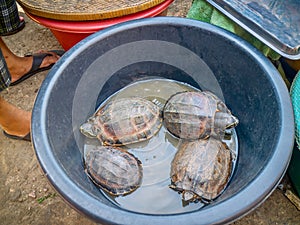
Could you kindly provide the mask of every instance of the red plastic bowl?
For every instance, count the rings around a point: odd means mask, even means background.
[[[166,11],[168,7],[174,0],[167,0],[162,3],[158,5],[143,11],[121,17],[118,17],[110,19],[90,21],[67,21],[50,19],[42,17],[37,16],[26,12],[27,16],[36,22],[50,29],[58,41],[62,46],[66,50],[67,50],[86,37],[98,31],[113,25],[126,21],[144,18],[148,18],[158,16],[165,15]]]

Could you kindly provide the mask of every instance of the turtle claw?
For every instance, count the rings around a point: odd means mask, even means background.
[[[226,140],[231,140],[231,136],[232,138],[233,133],[232,129],[227,129],[224,131],[224,135],[223,139]]]

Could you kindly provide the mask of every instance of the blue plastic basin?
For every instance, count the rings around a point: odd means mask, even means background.
[[[33,142],[38,160],[47,177],[64,199],[80,212],[99,223],[136,225],[147,224],[189,225],[194,224],[220,224],[232,222],[251,211],[266,199],[273,191],[285,173],[290,160],[294,142],[294,124],[292,107],[288,91],[278,72],[262,54],[249,44],[233,34],[212,25],[197,21],[181,18],[163,17],[137,20],[114,26],[94,34],[80,42],[66,53],[52,69],[40,88],[33,110],[32,128]],[[168,215],[153,215],[145,213],[137,213],[120,208],[105,198],[89,180],[84,172],[81,155],[83,140],[78,128],[105,98],[129,83],[146,75],[151,76],[160,76],[177,80],[205,89],[211,90],[222,98],[240,121],[236,129],[239,143],[239,157],[235,173],[227,189],[213,204],[193,212]]]

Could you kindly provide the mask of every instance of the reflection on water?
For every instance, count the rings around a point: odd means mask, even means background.
[[[146,141],[124,146],[127,150],[133,154],[142,162],[143,168],[143,181],[141,186],[135,191],[128,195],[115,197],[108,194],[100,190],[107,198],[120,207],[129,210],[137,212],[155,214],[171,214],[196,210],[202,208],[205,204],[199,203],[183,204],[180,194],[168,187],[170,184],[170,170],[172,160],[177,150],[178,143],[178,139],[168,133],[166,129],[162,126],[159,132],[152,138]],[[156,78],[138,81],[127,86],[110,97],[106,102],[114,99],[135,96],[139,96],[151,100],[162,108],[165,103],[170,96],[176,93],[186,91],[199,90],[189,85],[172,80]],[[235,165],[238,145],[235,131],[233,131],[232,139],[226,141],[235,156],[233,164]],[[86,138],[84,149],[85,155],[91,146],[99,144],[98,140]]]

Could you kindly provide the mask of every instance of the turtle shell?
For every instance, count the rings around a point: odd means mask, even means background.
[[[150,101],[139,97],[132,97],[130,98],[121,98],[109,102],[102,107],[89,119],[87,123],[83,124],[80,129],[82,133],[88,136],[97,136],[97,137],[103,145],[110,145],[117,146],[139,142],[149,139],[158,132],[162,124],[161,111],[159,107]]]
[[[222,139],[226,129],[234,127],[238,124],[238,119],[232,115],[230,111],[224,103],[216,96],[210,92],[206,91],[201,92],[192,91],[188,92],[182,92],[174,95],[169,98],[163,110],[163,116],[164,124],[168,131],[176,137],[184,139],[195,140],[200,138],[204,139],[213,136]]]
[[[125,195],[130,193],[137,189],[141,185],[143,173],[142,165],[140,161],[135,156],[128,152],[120,148],[111,146],[99,146],[87,152],[85,156],[85,170],[90,179],[99,187],[112,195]]]
[[[201,139],[194,141],[183,141],[180,145],[177,153],[176,153],[171,165],[171,183],[170,187],[177,191],[182,192],[182,199],[186,201],[192,201],[201,200],[204,202],[212,200],[219,196],[225,188],[231,175],[232,165],[232,155],[230,150],[226,144],[220,140],[212,138],[207,139]]]

